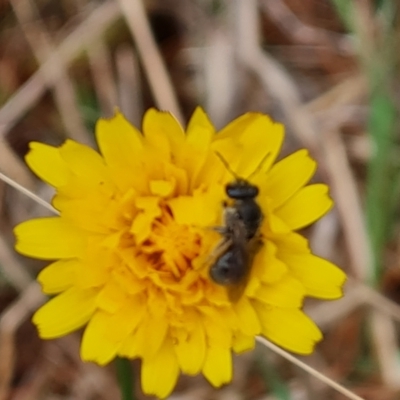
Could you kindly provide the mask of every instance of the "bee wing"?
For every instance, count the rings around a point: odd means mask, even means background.
[[[230,285],[227,287],[228,291],[228,296],[231,302],[237,302],[243,294],[246,288],[250,278],[252,265],[254,257],[259,250],[262,245],[261,241],[257,236],[248,242],[247,242],[245,246],[236,246],[235,250],[236,264],[241,265],[243,269],[241,272],[243,277],[235,284]]]

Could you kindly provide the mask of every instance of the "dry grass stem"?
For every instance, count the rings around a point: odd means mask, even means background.
[[[47,81],[46,76],[51,75],[59,63],[69,64],[94,41],[96,41],[117,19],[120,15],[120,11],[118,5],[113,2],[106,2],[98,7],[79,25],[67,36],[33,75],[17,90],[0,110],[0,137],[4,136],[16,123],[39,99],[44,94],[47,89]]]
[[[363,295],[364,291],[362,285],[346,284],[345,293],[344,297],[334,302],[327,302],[307,307],[306,312],[323,330],[327,330],[335,326],[338,322],[346,317],[356,310],[365,305],[365,300]]]
[[[362,207],[355,179],[350,166],[344,143],[338,130],[348,116],[346,113],[332,113],[331,117],[326,119],[326,111],[340,107],[347,107],[366,95],[364,78],[360,76],[352,76],[318,98],[307,104],[305,108],[317,114],[325,112],[325,116],[321,124],[320,129],[323,138],[320,142],[325,161],[324,165],[328,173],[342,226],[347,244],[354,276],[364,282],[368,277],[371,259],[368,238],[366,232]]]
[[[234,56],[233,43],[228,33],[221,29],[214,29],[209,34],[209,41],[210,45],[204,49],[205,53],[205,58],[203,62],[205,73],[206,97],[205,104],[207,112],[217,128],[225,125],[231,116],[230,114],[235,97],[235,93],[237,86],[235,76],[237,76],[236,63]]]
[[[10,284],[19,291],[23,291],[32,281],[32,277],[30,275],[21,263],[17,259],[14,252],[9,248],[8,244],[5,240],[3,236],[0,235],[0,269],[1,273]]]
[[[54,68],[48,70],[48,74],[45,75],[46,83],[53,89],[55,101],[61,117],[69,137],[82,143],[90,144],[90,140],[79,111],[73,83],[69,76],[65,65],[60,58],[53,58]],[[54,52],[54,46],[51,39],[44,26],[42,25],[34,4],[31,0],[11,0],[10,2],[13,8],[23,32],[34,53],[35,57],[40,65],[44,64]]]
[[[22,293],[20,297],[5,310],[2,314],[0,320],[0,400],[8,399],[15,362],[15,348],[16,342],[15,338],[16,332],[19,327],[33,311],[43,303],[45,298],[40,289],[38,284],[35,282],[29,285]]]
[[[111,55],[104,41],[100,39],[88,46],[87,50],[91,72],[94,84],[94,88],[99,102],[102,115],[106,117],[112,115],[115,107],[119,104],[118,101],[117,90],[113,72],[113,68]]]
[[[149,82],[156,104],[160,109],[172,112],[177,119],[182,123],[184,122],[183,116],[181,112],[179,104],[164,62],[161,56],[153,37],[143,4],[141,0],[118,0],[136,44],[138,52],[148,78]]]
[[[372,310],[369,318],[371,327],[372,339],[376,353],[382,379],[387,387],[391,388],[396,390],[400,388],[400,382],[399,378],[400,374],[400,365],[397,352],[397,336],[393,319],[386,314],[376,310]]]
[[[360,296],[365,303],[366,304],[382,313],[384,313],[399,322],[400,322],[400,305],[389,299],[383,295],[372,288],[363,284],[358,284],[358,289],[360,292]]]
[[[257,8],[257,2],[254,0],[238,0],[236,8],[236,21],[238,33],[237,35],[238,41],[236,48],[239,58],[243,64],[259,77],[260,82],[265,88],[266,93],[270,94],[281,108],[291,128],[303,145],[307,147],[319,161],[321,158],[313,119],[305,112],[301,109],[302,103],[299,91],[294,81],[278,62],[260,48],[259,39],[259,28]]]
[[[258,336],[257,341],[268,348],[272,351],[281,356],[290,362],[294,364],[314,377],[319,380],[323,382],[332,388],[346,396],[348,399],[355,400],[366,400],[352,392],[336,382],[325,375],[317,371],[313,368],[298,359],[284,350],[262,337]]]
[[[340,231],[340,226],[336,210],[333,210],[325,216],[319,221],[314,225],[312,232],[310,236],[310,248],[312,249],[313,253],[323,258],[333,260],[335,256],[335,242],[338,235]]]
[[[139,69],[139,64],[133,48],[129,45],[119,45],[116,51],[115,57],[116,61],[117,79],[119,105],[121,110],[128,119],[137,126],[140,126],[141,122],[141,115],[143,115],[143,106],[141,98],[142,92],[142,87]]]
[[[353,54],[354,52],[349,39],[346,35],[335,34],[327,30],[314,27],[307,25],[300,20],[297,16],[288,6],[283,0],[261,0],[260,3],[262,9],[267,13],[269,17],[273,18],[277,25],[298,44],[313,45],[317,45],[324,46],[329,49],[341,54]]]
[[[368,238],[366,232],[364,219],[361,204],[354,177],[350,167],[343,142],[338,131],[333,130],[324,132],[321,144],[323,148],[325,160],[325,165],[328,172],[331,184],[331,188],[335,199],[349,253],[354,276],[361,281],[366,281],[370,275],[371,258]]]
[[[328,90],[324,92],[319,96],[303,106],[309,112],[317,114],[322,111],[324,111],[334,107],[343,106],[347,107],[360,101],[367,96],[366,80],[364,76],[359,73],[355,74],[351,74],[350,76]]]
[[[6,141],[4,137],[2,137],[0,132],[0,170],[6,174],[11,177],[13,182],[17,182],[27,188],[32,189],[36,186],[35,185],[33,177],[26,166],[17,156]],[[0,129],[1,132],[1,126]]]
[[[59,212],[47,202],[35,194],[35,193],[28,189],[24,187],[12,179],[0,172],[0,179],[20,192],[30,198],[34,201],[47,209],[53,213],[59,215]]]
[[[350,279],[345,288],[345,296],[337,301],[318,304],[307,308],[307,312],[317,324],[325,330],[331,327],[339,321],[347,316],[352,312],[360,307],[367,306],[374,310],[391,318],[400,323],[400,305],[389,299],[380,293],[366,285]]]
[[[96,395],[99,400],[114,400],[120,398],[120,392],[116,381],[107,369],[92,363],[82,363],[80,356],[80,340],[79,335],[74,334],[61,338],[54,342],[47,344],[57,348],[51,351],[57,354],[67,356],[74,364],[74,369],[77,369],[77,378],[74,382],[71,392],[71,399],[76,399],[81,398],[85,400]],[[50,363],[54,363],[54,359],[50,354],[47,358]]]

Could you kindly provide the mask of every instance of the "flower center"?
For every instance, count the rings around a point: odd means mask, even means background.
[[[191,226],[177,224],[173,218],[170,211],[167,206],[162,206],[162,215],[153,221],[152,229],[150,235],[141,246],[141,251],[147,256],[149,261],[155,270],[170,273],[177,280],[181,279],[188,270],[192,268],[192,260],[197,257],[200,251],[201,237]]]

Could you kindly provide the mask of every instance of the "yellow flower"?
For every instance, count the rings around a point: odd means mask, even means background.
[[[307,240],[294,231],[316,221],[333,206],[325,184],[306,185],[317,166],[304,149],[274,164],[283,140],[283,127],[261,114],[248,112],[217,133],[204,112],[199,107],[194,113],[185,132],[171,114],[150,109],[144,116],[143,135],[118,112],[112,119],[98,121],[96,135],[101,154],[88,147],[69,140],[58,148],[34,142],[25,160],[36,175],[57,189],[53,204],[61,216],[27,221],[16,227],[17,249],[22,254],[43,259],[56,260],[40,273],[38,279],[45,293],[55,296],[36,312],[33,319],[42,338],[57,338],[85,326],[81,347],[81,359],[104,365],[117,356],[142,359],[141,381],[144,392],[164,398],[172,391],[180,372],[191,375],[202,373],[216,387],[229,382],[232,376],[231,353],[249,350],[254,347],[256,335],[262,335],[288,350],[301,354],[309,354],[321,337],[319,329],[301,310],[305,295],[329,300],[340,297],[345,274],[331,263],[311,254]],[[223,235],[215,227],[224,225],[225,185],[235,179],[223,163],[222,158],[239,177],[249,179],[260,191],[256,199],[264,217],[258,233],[262,244],[255,254],[249,276],[239,298],[231,300],[228,287],[215,283],[210,277],[210,258]]]

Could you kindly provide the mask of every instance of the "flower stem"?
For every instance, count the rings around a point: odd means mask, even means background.
[[[134,393],[133,376],[131,364],[129,360],[125,358],[116,358],[115,363],[116,363],[117,375],[121,393],[121,400],[136,400]]]

